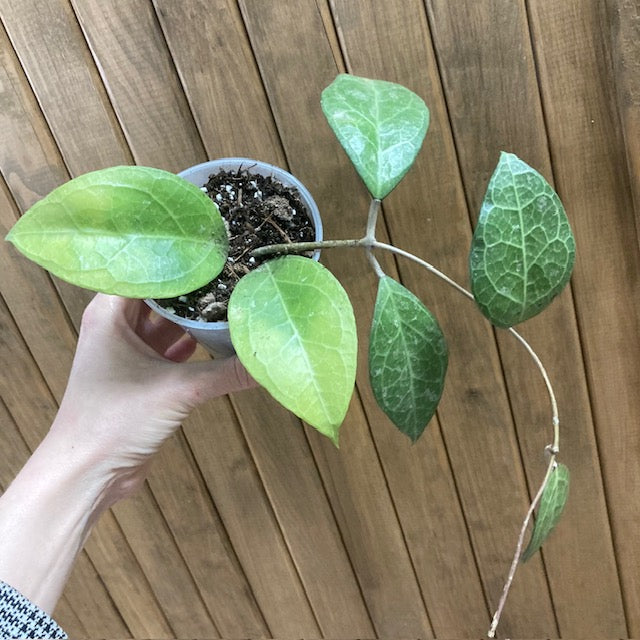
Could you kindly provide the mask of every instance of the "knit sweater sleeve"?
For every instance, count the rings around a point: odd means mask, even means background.
[[[64,639],[69,638],[66,634],[51,617],[13,588],[0,580],[0,638],[15,639],[29,639],[36,638],[45,640],[52,639]]]

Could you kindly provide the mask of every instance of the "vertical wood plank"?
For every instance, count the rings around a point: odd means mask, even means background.
[[[251,1],[240,4],[290,166],[312,191],[323,211],[326,237],[353,237],[353,233],[361,233],[361,225],[344,215],[345,211],[366,211],[367,203],[362,190],[352,188],[354,173],[336,148],[319,106],[320,91],[335,77],[337,68],[317,5],[313,2],[298,3],[295,13],[280,5],[266,5]],[[356,396],[341,432],[341,448],[339,453],[314,432],[307,432],[344,539],[377,633],[382,636],[415,634],[427,637],[433,634],[413,568],[362,408]],[[343,263],[338,256],[325,255],[323,261],[334,268],[348,291],[358,288],[374,297],[373,282],[364,256],[347,256]],[[359,308],[359,326],[369,324]],[[288,34],[282,38],[272,37],[277,32]]]
[[[252,593],[251,588],[213,503],[211,495],[201,477],[185,436],[181,433],[166,443],[156,459],[149,478],[149,483],[198,588],[198,592],[213,620],[220,637],[268,636],[268,628]],[[199,443],[198,446],[213,446],[211,436],[206,443]]]
[[[24,211],[31,205],[68,179],[68,174],[54,141],[42,118],[42,114],[6,33],[4,27],[0,26],[0,110],[0,122],[3,132],[3,143],[0,147],[0,160],[2,172],[20,209]]]
[[[0,168],[19,210],[23,212],[40,199],[68,179],[68,172],[18,59],[4,29],[0,27],[0,99],[2,106],[0,117],[4,132],[3,143],[0,147]],[[65,306],[77,328],[82,311],[92,296],[90,292],[79,290],[52,277],[57,289],[62,293]]]
[[[572,220],[578,248],[573,284],[605,482],[630,635],[635,635],[640,631],[638,574],[632,570],[639,557],[637,542],[626,534],[640,519],[636,497],[640,488],[640,468],[637,458],[630,454],[640,446],[638,432],[633,426],[640,411],[640,397],[627,391],[639,383],[640,375],[636,359],[640,349],[640,305],[638,274],[640,267],[636,229],[623,140],[619,125],[611,60],[611,41],[605,6],[597,1],[563,3],[558,6],[536,1],[529,4],[541,80],[542,96],[548,123],[555,176],[560,195],[570,203],[575,213]]]
[[[608,16],[611,27],[612,49],[611,51],[618,107],[624,138],[630,180],[635,209],[636,227],[640,243],[640,68],[640,7],[635,0],[607,0]]]
[[[89,633],[71,607],[66,597],[63,595],[58,602],[52,616],[62,629],[71,637],[89,637]]]
[[[146,576],[174,634],[178,637],[202,636],[207,637],[219,637],[218,632],[204,603],[189,569],[147,483],[133,496],[116,504],[112,509]]]
[[[324,637],[373,635],[374,631],[361,592],[330,506],[310,448],[299,420],[283,408],[275,404],[264,390],[251,391],[252,403],[244,395],[234,398],[234,403],[259,472],[315,615]]]

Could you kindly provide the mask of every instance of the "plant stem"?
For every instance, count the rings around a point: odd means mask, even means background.
[[[366,249],[368,259],[378,278],[383,278],[385,274],[381,266],[372,251],[372,247],[376,241],[375,236],[376,226],[381,204],[381,200],[373,198],[371,201],[369,210],[365,237],[363,239]]]
[[[372,267],[379,279],[386,275],[383,270],[381,266],[376,258],[370,248],[367,248],[367,256]]]
[[[499,621],[506,602],[511,585],[516,572],[522,549],[527,528],[532,515],[536,507],[540,500],[547,483],[552,473],[557,466],[555,453],[552,453],[550,461],[544,479],[528,510],[522,525],[518,539],[514,556],[506,582],[497,608],[494,614],[490,628],[487,634],[488,638],[494,638]]]
[[[553,443],[545,449],[551,454],[545,476],[528,510],[520,530],[515,552],[499,603],[492,620],[487,636],[494,639],[496,631],[520,558],[525,535],[532,515],[540,500],[551,474],[557,466],[556,459],[559,449],[559,421],[557,404],[554,392],[548,375],[538,356],[526,340],[512,328],[508,330],[524,347],[534,361],[540,372],[546,385],[552,408]]]
[[[254,250],[252,255],[256,256],[279,252],[292,253],[321,248],[346,247],[362,247],[366,249],[374,269],[380,278],[384,273],[372,253],[372,249],[383,249],[402,256],[418,264],[444,281],[469,299],[474,300],[473,294],[455,281],[429,263],[414,255],[395,246],[380,242],[375,239],[375,227],[380,201],[372,200],[369,212],[366,236],[359,240],[330,241],[273,245]],[[557,466],[556,459],[559,449],[559,422],[557,402],[548,374],[540,359],[528,342],[511,327],[507,331],[519,341],[531,357],[543,378],[551,404],[553,432],[553,443],[544,449],[551,455],[545,476],[534,498],[531,503],[521,526],[515,552],[500,600],[487,635],[490,638],[494,638],[505,603],[518,566],[527,529],[534,511],[540,500],[551,474]]]
[[[397,254],[407,258],[417,263],[433,274],[445,281],[445,282],[470,299],[474,300],[473,294],[453,280],[429,263],[416,256],[415,255],[391,245],[375,240],[370,248],[376,248],[386,250]]]
[[[359,240],[354,239],[342,240],[331,240],[304,242],[287,243],[268,245],[256,248],[251,252],[251,256],[256,257],[262,257],[274,254],[291,254],[328,248],[337,248],[367,246],[364,238]]]
[[[516,331],[512,328],[508,328],[508,332],[516,338],[524,347],[534,361],[542,376],[548,393],[552,409],[552,419],[554,439],[553,444],[549,446],[550,453],[554,456],[559,453],[559,420],[557,403],[554,391],[547,372],[538,356],[526,340]]]
[[[365,238],[368,242],[375,243],[375,232],[378,215],[380,208],[381,204],[381,200],[375,198],[371,200],[368,216]]]

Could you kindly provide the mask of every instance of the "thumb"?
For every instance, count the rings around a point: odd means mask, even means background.
[[[198,362],[190,362],[179,365],[185,374],[185,383],[188,387],[187,392],[189,404],[194,407],[210,399],[257,386],[257,384],[251,377],[235,355],[227,358]]]

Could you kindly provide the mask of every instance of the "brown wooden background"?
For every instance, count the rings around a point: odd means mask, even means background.
[[[480,203],[500,150],[514,151],[556,184],[577,237],[578,256],[571,287],[540,317],[523,325],[523,332],[546,362],[559,397],[562,425],[561,457],[573,474],[567,514],[542,554],[519,570],[501,627],[503,636],[590,638],[637,637],[640,633],[640,250],[640,2],[627,0],[0,0],[0,222],[3,235],[22,211],[72,176],[109,165],[136,163],[177,171],[209,158],[243,154],[290,168],[310,187],[324,216],[327,237],[359,236],[368,205],[365,191],[325,122],[319,106],[320,91],[341,71],[401,82],[420,94],[431,108],[431,127],[416,166],[384,204],[383,234],[466,283],[468,243]],[[333,637],[463,638],[483,636],[499,596],[528,499],[544,473],[543,447],[550,441],[549,409],[539,376],[519,346],[506,333],[493,331],[469,302],[409,264],[385,259],[384,267],[415,291],[437,314],[450,342],[451,359],[446,390],[437,416],[416,446],[394,430],[373,404],[362,358],[356,394],[342,431],[340,451],[257,390],[207,404],[163,450],[142,493],[105,515],[87,544],[55,614],[73,637]],[[1,242],[0,366],[0,484],[5,487],[48,428],[64,389],[86,293],[57,282]],[[376,283],[364,257],[345,250],[322,257],[352,295],[364,344]]]

